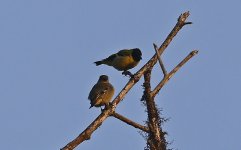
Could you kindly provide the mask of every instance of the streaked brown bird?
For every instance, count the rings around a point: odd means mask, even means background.
[[[90,104],[91,104],[90,108],[94,106],[96,107],[100,107],[106,105],[104,106],[108,106],[110,101],[114,94],[114,88],[111,83],[110,83],[107,75],[101,75],[99,78],[98,82],[94,85],[89,94],[88,99],[90,100]]]

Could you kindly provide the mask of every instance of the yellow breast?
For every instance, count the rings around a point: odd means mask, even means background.
[[[123,56],[125,57],[120,56],[118,57],[113,61],[112,66],[118,70],[120,71],[127,70],[128,70],[134,67],[139,63],[137,62],[135,62],[133,58],[130,56]]]

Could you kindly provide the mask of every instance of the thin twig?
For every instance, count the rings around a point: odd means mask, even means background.
[[[139,124],[121,115],[115,112],[110,116],[112,116],[128,124],[129,125],[139,129],[143,131],[148,133],[149,132],[149,128],[145,126]]]
[[[162,80],[155,88],[152,92],[152,96],[155,97],[155,96],[160,90],[169,80],[182,66],[194,56],[199,52],[197,50],[193,50],[195,51],[190,52],[188,56],[185,56],[187,57],[183,59],[171,72],[167,74],[167,76],[162,79]]]
[[[154,48],[157,55],[157,56],[159,63],[165,77],[167,74],[167,72],[164,65],[160,55],[158,49],[157,45],[154,43],[153,44]]]
[[[119,103],[133,86],[136,84],[147,69],[155,65],[157,61],[157,56],[156,54],[134,75],[134,78],[131,78],[129,81],[117,96],[113,101],[111,107],[103,111],[87,128],[77,137],[72,141],[62,148],[62,150],[72,150],[84,141],[89,139],[94,131],[106,120],[106,118],[110,116],[110,114],[114,112],[116,107]],[[181,28],[185,25],[185,21],[188,17],[189,16],[189,12],[185,12],[185,13],[180,15],[177,23],[166,39],[163,43],[158,50],[160,52],[160,56],[166,48],[170,43],[172,40],[176,35]]]
[[[190,24],[194,24],[191,22],[185,22],[185,25]]]

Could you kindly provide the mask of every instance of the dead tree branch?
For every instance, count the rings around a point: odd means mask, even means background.
[[[145,132],[149,132],[149,128],[145,126],[139,124],[121,115],[115,112],[110,116],[112,116],[124,122],[129,125],[141,130]]]
[[[157,45],[154,43],[153,44],[154,48],[157,55],[157,56],[159,63],[165,77],[167,74],[167,72],[164,65],[160,55],[158,49]]]
[[[102,112],[88,127],[77,137],[72,141],[66,145],[66,146],[61,149],[62,150],[72,150],[76,147],[81,143],[86,140],[89,140],[92,134],[102,123],[109,115],[109,114],[113,113],[113,108],[108,109],[103,111]]]
[[[188,24],[191,24],[191,22],[187,22],[187,23],[185,22],[189,15],[189,11],[184,13],[179,16],[178,21],[170,33],[162,44],[159,48],[158,51],[160,55],[161,56],[164,51],[171,42],[173,39],[182,28],[183,27]],[[156,64],[158,59],[156,54],[154,54],[154,55],[139,71],[135,74],[139,76],[137,77],[141,77],[148,68],[152,67]]]
[[[146,105],[148,116],[148,125],[150,132],[149,131],[149,136],[147,142],[147,143],[151,150],[166,150],[166,147],[167,143],[164,136],[166,135],[162,132],[161,125],[161,120],[155,103],[154,98],[151,94],[151,83],[150,85],[151,74],[152,68],[151,68],[145,72],[144,77],[144,83],[143,85],[145,90],[144,91],[144,95],[143,95],[145,102],[146,100]]]
[[[162,80],[155,88],[152,92],[152,96],[154,96],[155,98],[155,96],[160,90],[169,80],[182,66],[194,56],[199,52],[197,50],[193,50],[195,51],[190,52],[188,56],[185,56],[187,57],[183,59],[172,71],[165,76]]]

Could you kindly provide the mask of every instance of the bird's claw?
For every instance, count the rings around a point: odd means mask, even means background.
[[[104,108],[102,109],[101,107],[101,111],[102,113],[105,109],[106,110],[112,106],[112,103],[110,102],[108,103],[106,103]]]
[[[101,106],[101,111],[102,113],[105,109],[106,108],[102,108]]]
[[[131,78],[135,76],[129,71],[123,71],[122,74],[123,75],[131,77]]]

